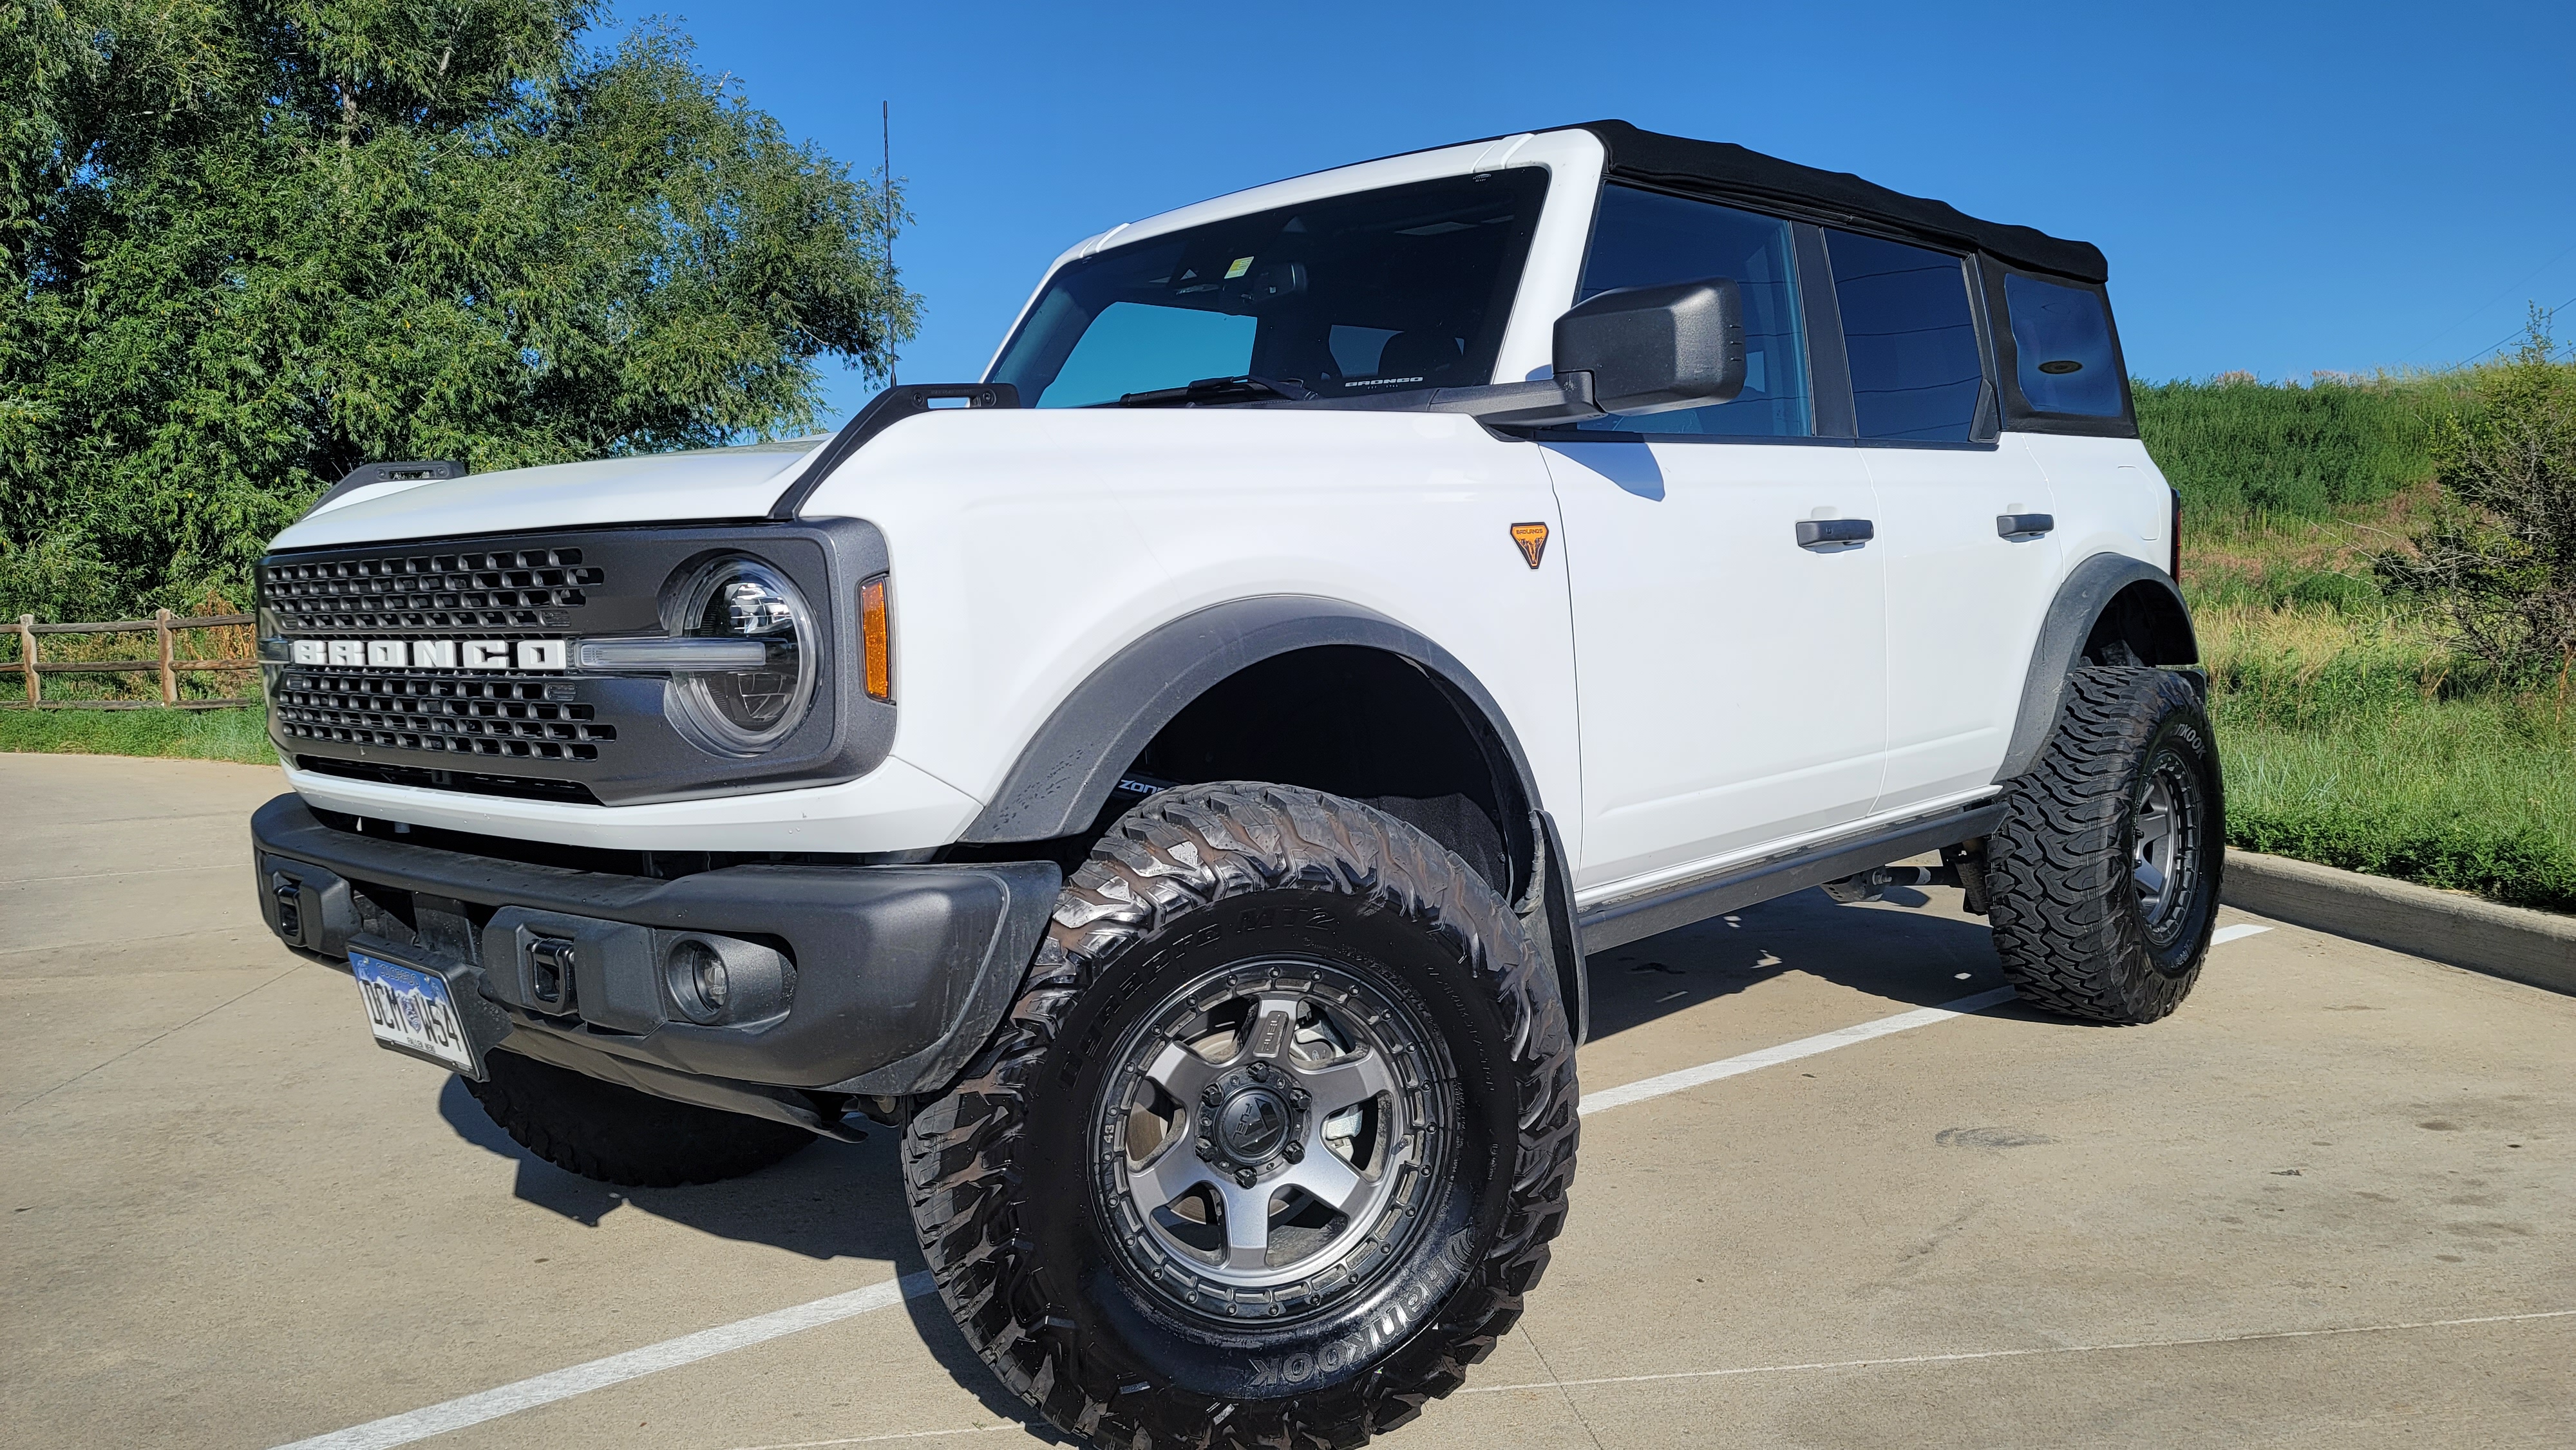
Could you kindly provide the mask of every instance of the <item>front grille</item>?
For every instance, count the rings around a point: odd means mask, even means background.
[[[582,761],[598,760],[597,742],[615,740],[615,727],[596,721],[594,706],[574,700],[575,686],[534,680],[477,678],[417,671],[322,672],[290,669],[282,674],[272,699],[278,728],[289,739],[387,747],[503,759]]]
[[[500,551],[404,555],[266,564],[261,571],[262,599],[290,635],[307,635],[335,631],[390,631],[433,629],[540,629],[564,625],[567,611],[587,603],[586,591],[607,583],[605,570],[585,563],[578,548],[536,548]]]
[[[882,761],[893,736],[893,707],[856,693],[833,646],[836,636],[856,637],[857,582],[887,571],[882,536],[858,520],[816,524],[743,523],[593,527],[574,532],[365,542],[274,553],[258,561],[260,645],[273,740],[288,759],[357,779],[610,806],[848,780]],[[752,762],[706,750],[666,714],[669,679],[655,674],[535,665],[561,657],[519,650],[524,643],[666,636],[666,588],[718,553],[747,553],[783,570],[816,609],[812,646],[819,665],[816,706],[788,738]],[[511,646],[499,668],[477,669],[499,641]]]

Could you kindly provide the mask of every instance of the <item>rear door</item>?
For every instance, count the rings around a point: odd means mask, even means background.
[[[1606,186],[1578,299],[1615,288],[1725,275],[1743,288],[1749,381],[1736,402],[1702,409],[1605,420],[1546,435],[1544,450],[1561,508],[1576,650],[1585,818],[1577,888],[1686,871],[1697,862],[1861,818],[1878,793],[1885,740],[1885,595],[1881,553],[1869,545],[1800,546],[1801,521],[1872,518],[1875,499],[1857,448],[1818,439],[1791,224],[1748,211],[1615,184]]]
[[[1988,785],[2005,752],[2037,627],[2061,569],[2051,488],[2017,438],[1999,438],[1996,401],[1967,258],[1887,238],[1827,227],[1824,241],[1851,384],[1852,424],[1878,500],[1877,542],[1887,574],[1888,756],[1877,811],[1893,811]]]

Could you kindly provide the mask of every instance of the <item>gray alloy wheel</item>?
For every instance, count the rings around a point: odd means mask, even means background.
[[[1515,1324],[1565,1219],[1580,1127],[1573,1044],[1551,962],[1506,901],[1466,862],[1411,825],[1361,803],[1294,786],[1226,780],[1160,791],[1114,822],[1067,882],[1015,1003],[994,1036],[949,1091],[917,1104],[904,1129],[905,1176],[924,1256],[967,1343],[1058,1431],[1113,1450],[1349,1450],[1453,1392]]]
[[[2206,804],[2198,770],[2177,751],[2160,748],[2146,773],[2131,813],[2130,830],[2132,845],[2131,877],[2147,936],[2160,944],[2170,940],[2179,929],[2184,913],[2177,908],[2192,897],[2201,868],[2200,840]]]
[[[1456,1123],[1438,1046],[1409,1011],[1357,978],[1320,961],[1273,957],[1231,964],[1188,982],[1140,1017],[1115,1050],[1099,1109],[1093,1187],[1131,1270],[1178,1309],[1210,1316],[1312,1312],[1367,1287],[1378,1268],[1401,1257],[1426,1219],[1419,1210],[1443,1177]]]

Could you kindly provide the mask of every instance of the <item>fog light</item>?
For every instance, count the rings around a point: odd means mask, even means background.
[[[666,972],[674,1002],[690,1020],[702,1023],[715,1023],[723,1019],[729,995],[729,973],[723,957],[708,941],[685,937],[674,946],[667,959]]]

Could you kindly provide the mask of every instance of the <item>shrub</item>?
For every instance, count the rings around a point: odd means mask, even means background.
[[[2464,651],[2500,665],[2565,669],[2576,656],[2576,368],[2556,363],[2546,313],[2534,306],[2525,343],[2512,360],[2477,374],[2473,409],[2465,416],[2438,419],[2431,438],[2443,500],[2416,538],[2413,554],[2390,552],[2379,557],[2380,572],[2399,587],[2428,597],[2450,622],[2452,642]]]

